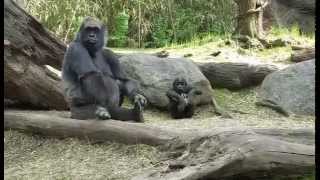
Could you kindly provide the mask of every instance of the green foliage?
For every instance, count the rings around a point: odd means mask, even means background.
[[[309,33],[307,34],[300,31],[300,28],[298,24],[294,24],[289,28],[276,26],[272,26],[272,27],[269,33],[270,36],[278,37],[285,36],[289,36],[294,38],[295,39],[302,39],[300,38],[308,39],[312,39],[310,40],[314,41],[315,35],[315,33]]]
[[[174,6],[174,13],[170,14],[171,11],[167,10],[167,12],[159,17],[155,18],[152,23],[154,25],[152,29],[152,37],[151,41],[154,42],[155,47],[160,47],[166,45],[170,43],[186,43],[192,41],[196,38],[201,38],[209,34],[213,34],[223,36],[231,33],[234,29],[234,18],[235,16],[234,11],[236,7],[233,1],[222,1],[218,0],[214,1],[209,1],[202,0],[198,1],[174,1],[175,3],[171,6]]]
[[[122,47],[126,46],[127,38],[128,28],[128,24],[129,16],[123,11],[116,16],[115,21],[115,30],[116,30],[114,34],[110,37],[114,42],[115,43],[110,45],[117,47]]]
[[[233,1],[213,0],[159,0],[155,1],[151,0],[134,0],[130,1],[122,0],[67,0],[63,1],[45,0],[25,0],[27,5],[26,9],[50,30],[65,42],[72,40],[79,27],[83,17],[90,16],[96,17],[103,21],[108,27],[110,39],[109,45],[118,46],[122,47],[127,45],[126,41],[129,39],[137,42],[141,41],[140,47],[161,47],[166,46],[171,43],[182,43],[190,41],[195,37],[200,37],[204,34],[213,33],[213,34],[222,35],[228,34],[233,31],[234,26],[235,8]]]
[[[52,31],[65,42],[72,40],[77,32],[84,17],[89,16],[95,16],[96,12],[100,10],[99,4],[95,3],[94,1],[82,0],[67,0],[63,1],[45,0],[26,0],[26,9],[50,30]],[[103,22],[104,18],[101,16],[97,18],[100,18]]]
[[[168,24],[165,18],[164,17],[160,17],[156,19],[155,19],[153,23],[153,26],[151,34],[150,32],[151,37],[150,41],[148,41],[143,45],[146,47],[162,47],[168,44],[169,43],[171,38],[170,37],[172,33],[168,28]]]

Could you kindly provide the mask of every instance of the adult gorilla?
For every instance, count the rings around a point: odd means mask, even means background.
[[[62,76],[65,87],[65,94],[69,102],[71,113],[71,117],[77,119],[87,119],[91,118],[106,119],[114,119],[126,121],[129,120],[134,120],[139,122],[143,121],[142,110],[146,103],[146,98],[139,92],[138,83],[125,77],[120,67],[118,59],[115,56],[111,50],[103,51],[104,43],[105,26],[98,20],[91,17],[84,18],[84,20],[74,41],[70,43],[65,55],[62,70]],[[134,105],[134,109],[129,109],[120,107],[126,94]]]

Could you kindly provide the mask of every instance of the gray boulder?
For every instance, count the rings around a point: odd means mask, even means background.
[[[316,0],[271,0],[270,7],[269,5],[266,11],[271,11],[271,13],[274,17],[275,20],[278,25],[286,27],[290,27],[293,25],[298,24],[301,30],[301,31],[311,33],[315,31],[315,8]]]
[[[162,109],[168,106],[169,101],[166,95],[166,91],[171,87],[173,82],[175,78],[180,76],[185,77],[188,82],[195,87],[203,92],[203,95],[198,95],[195,101],[197,105],[208,104],[212,102],[212,95],[213,91],[210,85],[210,83],[195,64],[191,61],[183,58],[160,58],[155,56],[144,54],[131,54],[122,56],[119,60],[124,71],[127,76],[139,82],[142,90],[145,95],[152,106]]]
[[[282,70],[273,73],[267,76],[264,80],[258,93],[258,102],[267,106],[271,104],[272,106],[283,109],[286,112],[291,112],[295,114],[304,115],[314,115],[315,113],[315,59],[303,62],[292,65]]]

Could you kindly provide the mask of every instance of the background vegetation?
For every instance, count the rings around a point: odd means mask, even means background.
[[[236,7],[233,1],[215,0],[153,0],[67,0],[63,1],[47,0],[25,0],[26,7],[27,11],[35,17],[50,30],[67,43],[72,40],[81,23],[82,19],[87,16],[93,16],[98,18],[107,24],[109,33],[109,46],[118,47],[162,47],[169,44],[176,43],[183,43],[188,42],[196,37],[200,39],[209,35],[223,35],[227,35],[233,31],[236,13]]]

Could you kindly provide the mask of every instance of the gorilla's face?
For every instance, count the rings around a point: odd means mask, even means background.
[[[98,40],[98,35],[99,35],[101,30],[96,26],[92,26],[94,27],[87,27],[84,29],[83,36],[83,42],[88,45],[90,46],[91,45],[93,46],[97,44]]]
[[[174,90],[178,93],[184,93],[186,91],[187,83],[185,79],[183,78],[178,78],[174,80],[173,86]]]
[[[91,18],[86,18],[82,24],[78,35],[78,38],[80,38],[81,43],[86,47],[90,54],[93,54],[100,49],[102,49],[104,45],[104,38],[105,28],[100,21],[90,17]]]

